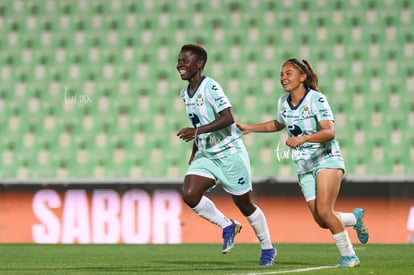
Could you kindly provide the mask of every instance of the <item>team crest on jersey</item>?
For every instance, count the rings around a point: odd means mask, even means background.
[[[309,108],[306,106],[305,105],[302,115],[302,117],[305,119],[309,117]]]
[[[196,99],[196,104],[199,106],[203,105],[204,101],[203,96],[202,98],[202,94],[198,94],[197,98]]]

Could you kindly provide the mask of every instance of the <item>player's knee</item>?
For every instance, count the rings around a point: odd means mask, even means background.
[[[320,223],[318,223],[326,226],[322,228],[327,228],[326,225],[326,221],[330,219],[334,214],[334,213],[330,208],[324,207],[317,207],[317,216],[319,221],[320,219]]]
[[[190,207],[193,208],[197,206],[199,202],[200,201],[193,198],[190,197],[190,198],[183,197],[183,201]]]
[[[256,210],[256,206],[250,200],[244,199],[234,199],[234,201],[236,205],[244,216],[250,216]]]
[[[254,212],[256,209],[256,207],[254,206],[249,206],[245,207],[239,207],[239,208],[243,215],[247,217],[254,213]]]
[[[201,199],[201,195],[197,193],[190,189],[183,189],[182,194],[182,198],[185,203],[190,207],[193,208],[199,203]]]
[[[315,219],[316,223],[318,224],[320,228],[325,229],[329,228],[328,227],[325,222],[319,219]]]
[[[328,227],[324,221],[316,214],[314,214],[313,217],[315,221],[319,226],[320,228],[327,229]]]

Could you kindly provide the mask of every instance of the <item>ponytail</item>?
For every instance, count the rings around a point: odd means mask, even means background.
[[[305,87],[311,88],[312,89],[316,91],[319,91],[318,82],[318,77],[315,71],[311,65],[307,60],[302,60],[305,65],[306,65],[309,72],[307,79],[305,81]]]

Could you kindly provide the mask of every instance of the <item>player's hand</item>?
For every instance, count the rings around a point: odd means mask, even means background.
[[[245,135],[251,132],[248,128],[249,128],[249,125],[248,124],[240,123],[236,122],[236,125],[242,133],[244,135]]]
[[[196,132],[196,130],[195,128],[191,128],[187,127],[182,129],[177,132],[177,136],[181,139],[187,142],[193,140],[195,136]]]
[[[301,136],[297,137],[291,137],[286,140],[285,144],[290,147],[292,148],[296,148],[301,145],[305,143],[306,141],[306,137],[304,136]]]

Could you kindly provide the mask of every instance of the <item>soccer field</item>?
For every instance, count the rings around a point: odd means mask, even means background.
[[[333,268],[340,261],[337,250],[334,244],[281,244],[277,245],[279,253],[274,266],[262,267],[258,265],[260,249],[258,244],[237,244],[229,254],[221,254],[221,244],[154,245],[62,245],[6,244],[0,246],[0,274],[241,274],[336,274],[414,274],[414,245],[387,245],[371,244],[354,246],[362,264],[360,268],[346,269]]]

